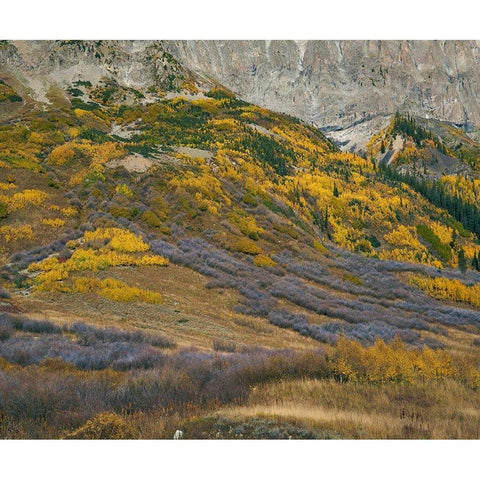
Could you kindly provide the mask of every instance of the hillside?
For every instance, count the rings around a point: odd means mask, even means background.
[[[103,422],[126,437],[172,436],[178,422],[197,437],[230,436],[234,430],[255,438],[279,428],[288,437],[455,437],[450,429],[413,425],[390,410],[394,422],[376,430],[357,422],[306,421],[299,413],[262,415],[281,419],[281,426],[264,425],[256,408],[269,409],[272,401],[271,382],[295,383],[310,378],[314,389],[334,389],[336,381],[347,379],[382,385],[388,395],[394,395],[392,383],[403,382],[412,390],[426,380],[435,391],[444,380],[458,390],[467,410],[470,391],[475,400],[479,383],[478,357],[480,255],[475,143],[459,131],[449,139],[440,123],[435,127],[398,115],[370,141],[366,157],[341,151],[322,131],[292,116],[267,110],[238,98],[232,91],[182,65],[157,42],[46,42],[2,43],[1,88],[6,100],[0,103],[0,294],[0,406],[2,435],[26,438],[93,435],[87,421]],[[440,154],[464,167],[451,182],[428,165]],[[478,417],[466,415],[458,425],[457,436],[474,437],[479,428]],[[424,159],[427,164],[421,185],[399,168]],[[446,185],[442,195],[434,197],[436,181]],[[394,144],[399,144],[389,163],[385,160]],[[82,407],[81,395],[88,397],[88,405]],[[40,407],[27,398],[41,398]]]

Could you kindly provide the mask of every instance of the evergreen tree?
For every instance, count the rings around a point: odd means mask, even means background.
[[[472,259],[471,264],[472,269],[479,271],[480,271],[480,261],[478,257],[477,256],[476,252],[475,252]]]
[[[456,230],[453,230],[450,245],[452,249],[456,249],[457,245],[457,234]]]
[[[458,252],[458,266],[459,268],[462,273],[465,273],[467,269],[467,262],[463,248],[460,248]]]

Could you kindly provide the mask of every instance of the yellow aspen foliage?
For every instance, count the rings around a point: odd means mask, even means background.
[[[455,377],[458,372],[449,353],[443,350],[435,350],[431,349],[427,346],[425,346],[421,355],[419,355],[416,361],[416,366],[424,377],[432,379],[439,379],[449,377]]]
[[[389,233],[383,236],[387,242],[396,247],[406,247],[411,248],[418,251],[422,251],[425,247],[419,241],[414,230],[408,227],[403,225],[399,225],[396,229]]]
[[[0,190],[7,191],[12,189],[16,189],[18,187],[13,183],[4,183],[0,182]]]
[[[67,292],[72,291],[67,282],[71,273],[86,271],[95,272],[113,267],[124,266],[152,266],[156,267],[168,265],[169,261],[160,255],[142,254],[149,249],[149,245],[144,242],[142,238],[129,231],[116,228],[100,228],[94,231],[85,231],[83,239],[69,241],[66,246],[74,251],[69,259],[60,259],[55,256],[49,257],[39,263],[29,264],[28,271],[32,273],[36,273],[35,278],[36,290],[43,291]],[[104,284],[102,288],[106,288],[105,296],[114,297],[120,294],[113,284]],[[130,297],[145,299],[150,298],[150,293],[141,293],[130,290]],[[95,248],[88,248],[84,245],[86,241],[94,245],[97,241],[99,246]],[[157,295],[151,296],[153,303],[158,300]]]
[[[255,218],[247,215],[243,215],[237,212],[234,212],[226,216],[234,226],[235,225],[242,233],[246,235],[253,240],[257,240],[264,230],[256,224]]]
[[[29,225],[5,225],[0,227],[0,234],[3,238],[4,242],[7,243],[13,242],[25,239],[29,240],[33,240],[34,234],[32,227]]]
[[[468,244],[463,246],[466,258],[470,259],[473,258],[474,254],[478,255],[476,256],[480,255],[480,247],[473,244]]]
[[[449,244],[451,242],[453,229],[436,221],[432,222],[431,222],[430,226],[435,235],[439,238],[441,242],[445,244]]]
[[[116,193],[121,194],[128,198],[132,198],[133,197],[133,193],[129,187],[125,184],[118,184],[115,189]]]
[[[328,250],[319,240],[315,239],[313,241],[313,248],[319,251],[321,252],[319,253],[325,254],[329,251]]]
[[[232,242],[230,248],[235,251],[246,253],[246,254],[257,255],[262,253],[261,249],[254,241],[249,238],[243,237]]]
[[[112,237],[109,246],[115,250],[122,252],[130,253],[137,252],[144,252],[150,249],[149,245],[144,242],[141,236],[138,236],[128,231],[120,231]]]
[[[47,158],[47,163],[51,165],[58,166],[62,166],[67,164],[74,160],[77,154],[76,144],[72,142],[69,142],[62,145],[60,145],[54,148]]]
[[[67,129],[67,133],[70,137],[75,138],[77,138],[80,133],[80,129],[76,127],[71,127]]]
[[[434,278],[415,275],[409,279],[409,283],[422,289],[424,292],[433,297],[442,300],[449,300],[457,302],[464,302],[480,308],[480,282],[472,285],[466,285],[459,280],[449,279],[442,277],[438,277]]]
[[[31,189],[27,189],[20,192],[14,194],[9,200],[8,204],[9,210],[13,212],[19,210],[28,206],[44,206],[46,201],[49,197],[49,195],[41,190]]]
[[[385,130],[381,129],[379,133],[372,136],[366,145],[367,155],[371,158],[376,158],[380,152],[381,150],[381,141],[385,134]]]
[[[177,188],[181,186],[188,191],[199,192],[209,199],[214,199],[218,196],[223,196],[223,192],[221,182],[216,178],[208,173],[203,173],[198,176],[196,176],[193,172],[189,171],[181,178],[175,178],[170,182],[171,186]]]
[[[221,119],[213,119],[208,123],[218,131],[233,131],[238,130],[241,124],[237,121],[231,118],[225,118]]]
[[[86,277],[82,277],[74,280],[72,291],[78,293],[93,293],[113,301],[128,302],[133,302],[138,301],[155,304],[161,303],[162,299],[161,294],[149,290],[145,290],[135,287],[130,287],[125,283],[112,278],[108,278],[104,280],[100,280],[96,278]]]
[[[35,279],[37,283],[36,291],[60,292],[65,293],[71,290],[62,282],[68,278],[68,273],[64,268],[59,268],[54,270],[44,271],[39,274]]]
[[[70,187],[74,187],[81,184],[88,174],[89,173],[88,169],[82,169],[77,172],[71,175],[71,176],[69,180],[69,185]]]
[[[214,115],[216,114],[223,104],[221,100],[219,100],[211,98],[201,98],[199,99],[191,101],[192,105],[200,107],[203,110]]]
[[[195,197],[198,207],[201,211],[207,211],[211,214],[217,216],[218,216],[219,212],[218,211],[218,203],[204,197],[201,193],[197,192],[196,191],[195,196]]]
[[[59,228],[65,225],[65,220],[63,220],[59,218],[54,218],[56,219],[42,219],[42,224],[54,228]]]
[[[90,145],[90,151],[93,158],[92,166],[103,166],[108,162],[115,159],[120,158],[126,155],[127,153],[126,149],[120,144],[115,142],[107,142],[97,145]]]
[[[145,255],[141,257],[140,258],[137,265],[148,266],[152,265],[155,266],[165,266],[169,264],[169,260],[159,255]]]
[[[123,156],[127,153],[123,146],[115,142],[106,142],[99,144],[93,144],[88,140],[76,141],[67,142],[54,148],[47,158],[47,163],[57,166],[62,166],[68,164],[74,160],[79,160],[86,161],[93,167],[100,167],[109,161]]]
[[[467,381],[473,386],[478,379],[479,371],[471,364],[461,359],[455,359],[447,352],[443,350],[434,350],[427,347],[420,349],[409,348],[397,337],[388,344],[378,338],[373,346],[363,346],[360,342],[343,337],[338,340],[336,347],[332,347],[330,359],[332,366],[337,374],[349,380],[364,381],[375,383],[400,382],[410,382],[417,378],[439,380],[445,378],[456,378]]]
[[[390,251],[384,250],[379,253],[379,258],[383,260],[391,260],[407,262],[414,263],[420,263],[426,265],[432,266],[436,268],[442,268],[443,266],[442,262],[436,259],[429,254],[425,249],[422,251],[416,251],[409,248],[396,248]]]
[[[55,257],[51,257],[40,263],[33,263],[28,267],[29,271],[40,271],[62,270],[69,272],[74,272],[90,270],[94,272],[112,267],[123,266],[147,266],[151,265],[160,266],[168,265],[168,260],[161,256],[157,255],[147,255],[139,257],[114,251],[103,251],[97,252],[92,249],[78,248],[67,261],[61,262]],[[39,276],[38,280],[42,280]]]
[[[74,112],[77,117],[81,120],[83,127],[88,128],[93,128],[98,130],[105,131],[109,126],[110,122],[105,120],[92,112],[82,109],[75,109]]]
[[[219,148],[215,156],[215,164],[218,169],[218,174],[224,178],[229,179],[235,181],[239,181],[241,178],[241,174],[237,170],[234,165],[232,161],[225,150]]]
[[[104,240],[110,240],[108,245],[113,249],[119,252],[131,253],[138,252],[144,252],[150,249],[149,245],[144,242],[141,236],[138,236],[128,230],[124,230],[117,228],[100,228],[94,231],[89,231],[85,232],[84,237],[85,241]]]
[[[55,257],[46,258],[42,263],[33,263],[27,268],[31,272],[40,272],[35,278],[37,289],[41,291],[68,291],[68,288],[63,285],[58,283],[68,279],[70,274],[74,272],[87,271],[97,272],[111,267],[124,266],[164,266],[168,265],[168,260],[158,255],[148,255],[137,257],[132,255],[119,253],[112,251],[97,254],[93,249],[88,249],[78,248],[68,260],[61,262]]]
[[[274,267],[278,264],[268,256],[263,254],[258,254],[254,259],[254,263],[256,266],[263,267]]]
[[[61,211],[65,216],[70,217],[76,216],[78,212],[76,208],[74,207],[65,207],[67,208],[62,208]]]

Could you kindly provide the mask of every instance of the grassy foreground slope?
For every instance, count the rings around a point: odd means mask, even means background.
[[[373,162],[340,151],[318,130],[291,118],[245,103],[220,86],[201,90],[192,82],[182,89],[144,103],[142,96],[105,81],[98,85],[78,81],[65,92],[51,89],[46,110],[27,96],[18,101],[16,117],[5,121],[0,130],[0,258],[2,265],[0,312],[0,428],[3,437],[36,438],[171,437],[178,427],[191,437],[243,438],[392,437],[478,437],[479,334],[480,318],[476,290],[480,274],[468,265],[480,254],[476,235],[444,209],[434,205],[409,185],[386,177]],[[384,420],[373,420],[360,388],[385,405]],[[454,391],[461,400],[447,425],[439,425],[442,413],[454,403]],[[352,402],[348,405],[329,405],[327,398],[339,390]],[[438,394],[438,402],[428,403],[425,384]],[[305,413],[314,403],[315,419]]]

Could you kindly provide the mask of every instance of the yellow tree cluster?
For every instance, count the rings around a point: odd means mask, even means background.
[[[12,189],[16,189],[17,187],[14,183],[10,183],[0,182],[0,190],[7,191]]]
[[[128,198],[132,198],[133,197],[133,193],[131,189],[125,184],[118,184],[115,189],[115,193],[123,195]]]
[[[142,238],[129,231],[116,228],[100,228],[94,231],[86,231],[82,242],[108,241],[108,243],[97,248],[87,248],[80,246],[80,242],[71,241],[66,247],[75,249],[70,258],[62,259],[55,257],[50,257],[39,263],[32,263],[28,268],[29,272],[38,272],[35,277],[36,289],[40,291],[53,291],[62,292],[77,291],[78,284],[73,283],[71,288],[66,282],[72,273],[84,271],[90,271],[95,272],[113,267],[124,266],[167,266],[169,261],[160,255],[144,254],[149,249],[149,245],[144,242]],[[116,294],[110,292],[108,298],[115,299]],[[132,298],[133,291],[124,298]],[[108,284],[108,289],[113,290],[112,285]],[[142,295],[134,298],[142,299]]]
[[[84,240],[87,242],[99,240],[109,240],[108,246],[114,250],[120,252],[128,253],[143,252],[148,251],[150,248],[148,244],[144,242],[141,236],[137,236],[132,232],[128,230],[124,230],[119,228],[112,227],[110,228],[99,228],[94,231],[86,231],[84,234]]]
[[[7,204],[9,211],[12,212],[32,206],[39,206],[43,207],[48,199],[49,199],[49,195],[45,192],[41,190],[35,189],[27,189],[20,192],[15,193],[12,197],[2,197],[1,201]]]
[[[234,211],[227,216],[231,223],[235,225],[242,233],[246,235],[253,240],[257,240],[264,231],[261,227],[258,226],[254,217],[253,216],[249,216],[246,212],[239,208],[235,208]]]
[[[80,172],[73,180],[73,184],[78,184],[87,175],[89,171],[102,172],[106,163],[112,160],[125,156],[127,152],[121,144],[114,142],[106,142],[99,144],[95,144],[87,140],[75,141],[64,143],[54,148],[47,158],[47,162],[51,165],[58,166],[68,165],[75,161],[81,162],[85,169]]]
[[[139,301],[148,303],[157,304],[163,302],[160,293],[129,286],[125,283],[112,278],[108,278],[104,280],[100,280],[96,278],[88,277],[75,278],[71,291],[74,293],[93,293],[113,301],[126,302],[132,302]]]
[[[465,202],[480,206],[480,179],[476,178],[466,178],[461,175],[445,175],[441,177],[441,181],[451,195],[461,197]]]
[[[267,255],[263,254],[258,254],[254,259],[254,263],[256,266],[263,267],[274,267],[278,264]]]
[[[476,388],[480,387],[480,372],[474,365],[464,359],[455,359],[447,352],[443,350],[433,350],[426,346],[421,349],[409,348],[398,338],[387,344],[382,339],[377,339],[374,345],[369,347],[363,346],[360,342],[342,337],[337,343],[336,347],[332,350],[331,361],[336,373],[346,379],[357,381],[366,381],[376,383],[399,382],[411,382],[417,378],[438,380],[448,378],[455,378],[467,382],[472,387]]]
[[[34,234],[32,227],[29,225],[5,225],[0,227],[0,235],[3,239],[5,243],[15,242],[24,239],[33,240]]]
[[[65,225],[65,220],[58,218],[54,218],[56,219],[42,219],[42,224],[46,226],[49,226],[53,228],[60,228]]]
[[[218,215],[223,202],[229,207],[231,201],[227,194],[223,191],[221,181],[212,174],[206,165],[200,165],[201,173],[196,175],[191,171],[185,172],[184,176],[180,178],[176,177],[171,180],[169,185],[174,189],[178,197],[183,197],[187,191],[195,201],[199,210],[207,211],[213,215]]]
[[[457,302],[464,302],[480,308],[480,282],[472,285],[466,285],[459,280],[437,277],[435,278],[416,275],[410,278],[409,283],[420,288],[429,295],[440,300],[449,300]]]
[[[427,248],[420,242],[414,229],[404,225],[399,225],[396,229],[385,235],[384,239],[395,248],[391,250],[384,250],[378,255],[382,259],[389,259],[399,261],[405,261],[415,263],[421,263],[439,268],[442,268],[442,262],[438,260],[429,253]]]

